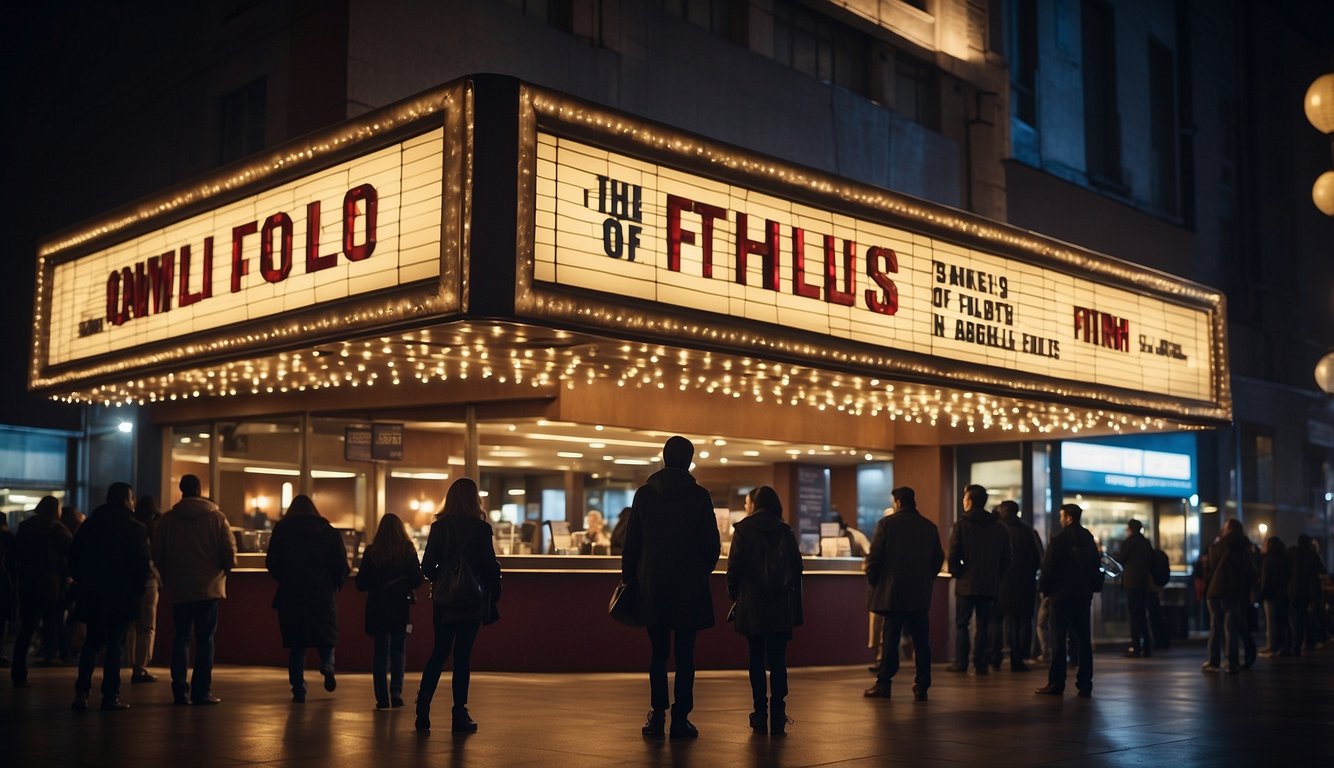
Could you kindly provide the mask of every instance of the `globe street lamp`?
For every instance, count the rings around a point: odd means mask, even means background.
[[[1334,72],[1320,76],[1312,82],[1305,95],[1304,108],[1307,119],[1315,128],[1330,137],[1331,143],[1331,163],[1334,164]],[[1323,213],[1329,216],[1334,216],[1334,170],[1327,170],[1316,179],[1312,189],[1312,199],[1317,208]]]

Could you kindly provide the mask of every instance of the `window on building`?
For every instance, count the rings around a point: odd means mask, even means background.
[[[267,87],[265,78],[259,78],[223,96],[220,105],[221,124],[220,129],[220,163],[228,163],[262,150],[266,144]]]
[[[1272,434],[1267,431],[1250,427],[1242,427],[1241,450],[1242,492],[1244,501],[1262,504],[1272,504],[1275,499],[1274,474],[1274,439]]]
[[[1083,74],[1086,171],[1091,185],[1124,192],[1121,166],[1120,137],[1120,118],[1117,105],[1116,51],[1115,45],[1114,12],[1111,6],[1098,0],[1085,0],[1082,6]]]
[[[867,95],[870,42],[866,35],[833,19],[818,13],[792,0],[776,0],[773,7],[774,57],[779,62],[827,83],[837,85],[860,95]]]
[[[1161,211],[1174,213],[1178,210],[1177,171],[1177,157],[1176,76],[1174,54],[1168,47],[1150,38],[1148,51],[1149,61],[1150,153],[1150,195],[1152,204]]]
[[[570,31],[572,15],[572,0],[504,0],[507,4],[534,18],[538,19],[565,31]]]
[[[901,52],[895,57],[894,98],[894,108],[896,112],[932,130],[939,130],[940,112],[936,79],[937,75],[936,69],[931,65]]]
[[[735,43],[744,44],[746,21],[749,9],[745,0],[661,0],[662,8],[670,14]]]
[[[1013,20],[1011,27],[1012,40],[1010,61],[1012,94],[1011,101],[1013,116],[1031,127],[1037,127],[1037,93],[1038,49],[1037,0],[1011,0],[1011,16]]]

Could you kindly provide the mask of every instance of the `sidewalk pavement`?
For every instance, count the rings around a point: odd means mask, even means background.
[[[405,708],[376,711],[367,674],[340,675],[336,692],[324,692],[318,671],[308,670],[309,701],[292,705],[285,670],[259,667],[219,667],[212,692],[224,700],[218,707],[173,707],[165,669],[155,668],[159,683],[123,685],[123,697],[134,708],[123,712],[98,712],[96,688],[90,712],[72,713],[73,668],[33,668],[28,689],[14,689],[5,674],[0,682],[0,765],[22,768],[78,766],[348,766],[722,766],[1031,766],[1284,766],[1329,766],[1334,755],[1334,649],[1323,649],[1299,658],[1261,658],[1253,670],[1237,675],[1201,674],[1202,647],[1187,644],[1142,661],[1104,652],[1096,654],[1093,698],[1077,699],[1071,682],[1064,698],[1033,695],[1046,681],[1045,667],[1026,673],[996,672],[984,677],[947,672],[937,664],[928,703],[911,700],[911,663],[902,667],[891,699],[864,699],[860,692],[873,681],[864,667],[793,669],[787,713],[795,720],[784,737],[753,736],[747,727],[750,695],[745,670],[699,673],[692,719],[702,734],[697,741],[650,741],[638,733],[647,709],[647,675],[474,673],[469,706],[481,729],[469,737],[449,733],[449,679],[442,680],[432,718],[435,730],[423,737],[414,731],[412,702],[418,673],[409,672]]]

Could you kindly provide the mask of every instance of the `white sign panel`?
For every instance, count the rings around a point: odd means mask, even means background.
[[[918,233],[795,202],[552,135],[538,133],[534,280],[701,311],[903,351],[1061,379],[1204,401],[1212,398],[1209,312],[1000,255],[953,244]]]
[[[54,267],[52,278],[48,364],[57,365],[238,324],[438,276],[440,272],[443,130],[436,130]]]

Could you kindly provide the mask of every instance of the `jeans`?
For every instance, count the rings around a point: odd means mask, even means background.
[[[45,603],[35,598],[25,599],[21,597],[19,604],[19,622],[11,662],[11,679],[17,683],[25,683],[27,679],[27,656],[39,619],[42,627],[42,653],[44,661],[51,662],[64,656],[69,649],[61,647],[65,637],[63,631],[63,607],[60,601]]]
[[[975,643],[972,649],[974,667],[980,669],[987,665],[987,650],[991,619],[995,602],[995,597],[971,595],[956,595],[956,649],[955,664],[963,668],[967,668],[970,652],[969,625],[972,614],[976,613]]]
[[[1049,595],[1040,598],[1036,621],[1039,650],[1039,654],[1042,660],[1049,661],[1053,653],[1053,642],[1051,621],[1052,599]]]
[[[674,630],[664,627],[648,627],[652,651],[649,670],[651,707],[654,711],[665,711],[671,705],[674,714],[685,715],[693,711],[693,685],[695,674],[695,662],[694,657],[696,630]],[[674,654],[676,669],[674,684],[675,704],[671,704],[668,696],[667,673],[667,662],[669,654]],[[676,636],[673,644],[671,635],[674,631]]]
[[[289,680],[293,694],[304,694],[306,690],[304,678],[306,647],[289,649]],[[334,648],[330,646],[315,646],[316,650],[320,658],[320,666],[321,670],[334,668]]]
[[[183,698],[189,693],[195,701],[207,699],[211,692],[211,683],[215,646],[214,639],[218,623],[219,610],[218,599],[175,603],[172,607],[174,630],[171,661],[171,688],[175,698]],[[189,648],[192,635],[195,640],[195,651],[193,675],[187,682],[187,669],[189,661]]]
[[[914,679],[915,685],[921,692],[927,690],[931,683],[931,654],[928,615],[927,611],[909,611],[885,613],[883,641],[886,648],[893,648],[906,627],[913,641],[916,674]],[[885,653],[877,675],[877,685],[888,687],[899,670],[900,664],[899,653]]]
[[[787,633],[769,633],[761,635],[747,635],[749,647],[749,675],[755,712],[763,712],[766,705],[766,666],[769,673],[769,698],[776,703],[783,702],[788,692],[788,678],[786,662],[786,649],[791,636]]]
[[[1153,643],[1148,629],[1146,595],[1147,589],[1135,589],[1128,588],[1124,589],[1126,597],[1130,631],[1130,644],[1132,648],[1141,653],[1152,651]]]
[[[101,689],[103,701],[112,701],[118,697],[121,683],[122,643],[129,620],[125,619],[96,619],[87,622],[86,640],[81,650],[75,687],[76,692],[86,694],[91,691],[93,670],[96,666],[99,652],[105,649],[103,664],[103,677]]]
[[[446,622],[435,626],[435,639],[432,654],[424,668],[419,692],[418,705],[419,710],[430,702],[435,692],[446,661],[452,650],[454,657],[452,683],[453,703],[455,707],[466,707],[468,699],[471,653],[481,625],[481,620]]]
[[[373,636],[373,689],[377,705],[388,705],[390,697],[401,698],[406,666],[405,649],[407,637],[405,633],[384,633]]]
[[[156,617],[159,595],[159,587],[156,578],[150,577],[146,582],[144,594],[140,598],[140,616],[129,624],[125,640],[125,657],[131,664],[133,671],[138,672],[146,669],[153,656],[156,632]]]
[[[1052,607],[1053,641],[1051,664],[1049,671],[1049,686],[1064,690],[1067,674],[1067,641],[1073,639],[1077,653],[1076,687],[1080,691],[1092,691],[1091,600],[1077,599],[1073,601],[1053,601]]]

